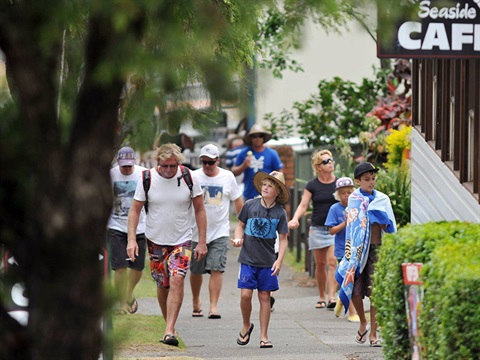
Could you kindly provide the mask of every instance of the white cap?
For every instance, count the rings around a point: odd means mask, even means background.
[[[211,144],[207,144],[201,148],[199,158],[204,156],[214,159],[218,158],[220,156],[218,148],[215,145]]]

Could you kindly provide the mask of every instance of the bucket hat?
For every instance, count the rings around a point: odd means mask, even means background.
[[[265,130],[263,126],[259,124],[254,124],[248,133],[245,135],[244,140],[245,144],[250,145],[251,145],[251,136],[257,134],[263,134],[264,136],[264,143],[268,141],[272,138],[272,134],[266,130]]]
[[[277,198],[277,203],[281,204],[285,204],[289,199],[289,192],[285,184],[285,178],[283,173],[276,171],[272,171],[269,175],[265,172],[257,172],[254,177],[253,181],[255,187],[260,194],[262,186],[264,180],[269,179],[273,181],[278,185],[280,189],[280,193]]]

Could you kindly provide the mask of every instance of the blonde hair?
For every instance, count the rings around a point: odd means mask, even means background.
[[[274,181],[270,179],[267,178],[262,181],[262,184],[266,184],[271,185],[275,188],[277,198],[281,193],[281,189],[279,185]]]
[[[328,150],[324,149],[322,150],[318,150],[313,153],[311,159],[311,165],[315,176],[319,176],[320,172],[318,169],[317,165],[322,161],[322,158],[321,157],[326,154],[327,155],[331,157],[333,157],[331,152]]]
[[[177,145],[173,143],[166,143],[157,148],[155,158],[157,162],[164,161],[172,157],[172,156],[176,158],[178,164],[182,164],[184,161],[184,156],[181,151],[181,148]]]
[[[336,190],[333,194],[333,195],[335,199],[336,200],[340,202],[341,200],[339,194],[339,190],[344,189],[348,189],[348,188],[352,189],[352,194],[355,189],[355,187],[353,186],[346,186]]]

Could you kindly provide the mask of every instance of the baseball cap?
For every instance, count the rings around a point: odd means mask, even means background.
[[[375,168],[374,165],[369,162],[364,162],[359,164],[355,167],[354,174],[354,178],[357,179],[363,174],[367,172],[375,172],[375,173],[379,171],[379,169]]]
[[[335,190],[337,190],[344,187],[354,187],[354,184],[351,178],[347,177],[342,177],[338,179],[337,178]]]
[[[119,150],[118,154],[117,159],[119,166],[131,166],[135,165],[135,154],[132,148],[128,147],[123,147]]]
[[[218,158],[220,156],[218,148],[214,145],[212,144],[208,144],[204,146],[203,146],[200,151],[199,158],[203,156],[210,157],[208,158],[214,159]]]

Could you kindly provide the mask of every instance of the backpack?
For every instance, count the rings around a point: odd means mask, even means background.
[[[181,176],[177,177],[178,185],[180,187],[182,177],[189,189],[191,199],[193,196],[193,180],[191,176],[190,170],[186,167],[182,165],[180,165],[181,172]],[[150,170],[143,170],[142,173],[142,180],[143,186],[145,193],[145,198],[144,207],[147,214],[148,212],[148,192],[150,188],[151,182],[151,174]],[[191,202],[189,207],[190,209]]]

